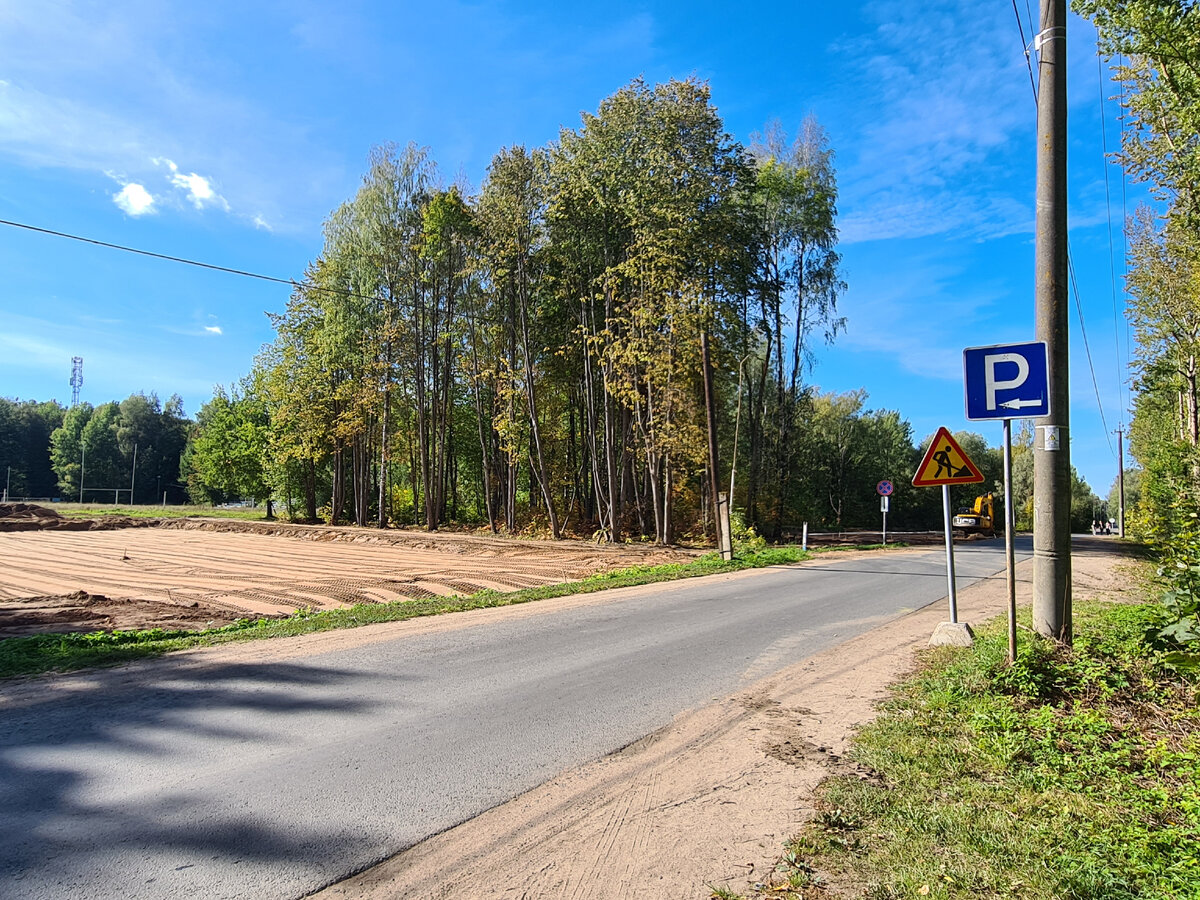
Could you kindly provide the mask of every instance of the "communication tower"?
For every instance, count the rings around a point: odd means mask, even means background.
[[[70,384],[72,388],[72,407],[78,405],[80,389],[83,384],[83,357],[76,356],[72,358],[72,372]]]

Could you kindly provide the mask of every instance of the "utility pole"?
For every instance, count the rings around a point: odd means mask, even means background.
[[[1071,589],[1071,503],[1069,401],[1069,345],[1067,235],[1067,199],[1066,0],[1040,0],[1040,30],[1033,43],[1038,54],[1036,234],[1035,265],[1036,335],[1047,347],[1050,393],[1050,414],[1037,420],[1034,448],[1034,531],[1033,626],[1039,634],[1069,643],[1072,638]]]
[[[700,339],[702,374],[705,398],[709,471],[709,487],[717,547],[722,547],[723,525],[719,500],[719,463],[716,424],[715,395],[710,358],[708,331],[706,327],[701,330]],[[732,502],[731,494],[728,502]]]
[[[1117,532],[1120,537],[1125,537],[1125,499],[1124,476],[1123,445],[1123,425],[1117,428],[1119,469],[1118,474],[1118,509]]]
[[[131,472],[130,502],[130,506],[133,506],[134,502],[134,493],[136,477],[136,467],[138,447],[136,441],[134,445],[133,458]]]

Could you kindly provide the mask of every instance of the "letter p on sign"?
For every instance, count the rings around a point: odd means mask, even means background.
[[[1029,375],[1029,364],[1023,355],[1015,353],[997,353],[984,355],[986,406],[989,411],[998,409],[996,397],[997,392],[1001,390],[1010,390],[1018,388],[1025,383]],[[997,379],[996,368],[1002,364],[1015,364],[1017,368],[1014,378],[1003,380]]]

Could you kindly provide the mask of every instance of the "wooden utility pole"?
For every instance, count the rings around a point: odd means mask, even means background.
[[[1125,498],[1124,475],[1123,442],[1123,425],[1117,429],[1118,443],[1118,459],[1119,463],[1118,480],[1118,509],[1117,532],[1120,537],[1125,537]]]
[[[722,527],[721,514],[719,503],[719,486],[720,482],[714,385],[710,358],[708,329],[703,328],[700,335],[702,375],[705,395],[708,453],[709,463],[709,489],[717,546],[721,546]]]
[[[1072,637],[1071,596],[1071,501],[1069,403],[1069,344],[1067,236],[1067,197],[1066,0],[1040,0],[1040,30],[1033,43],[1038,55],[1038,88],[1035,289],[1037,338],[1046,342],[1050,385],[1050,415],[1038,419],[1034,447],[1034,531],[1033,626],[1038,633],[1068,643]]]

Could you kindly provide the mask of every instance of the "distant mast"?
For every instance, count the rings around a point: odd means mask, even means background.
[[[79,404],[79,397],[80,389],[83,384],[83,357],[76,356],[72,358],[72,372],[70,383],[72,390],[72,408]]]

